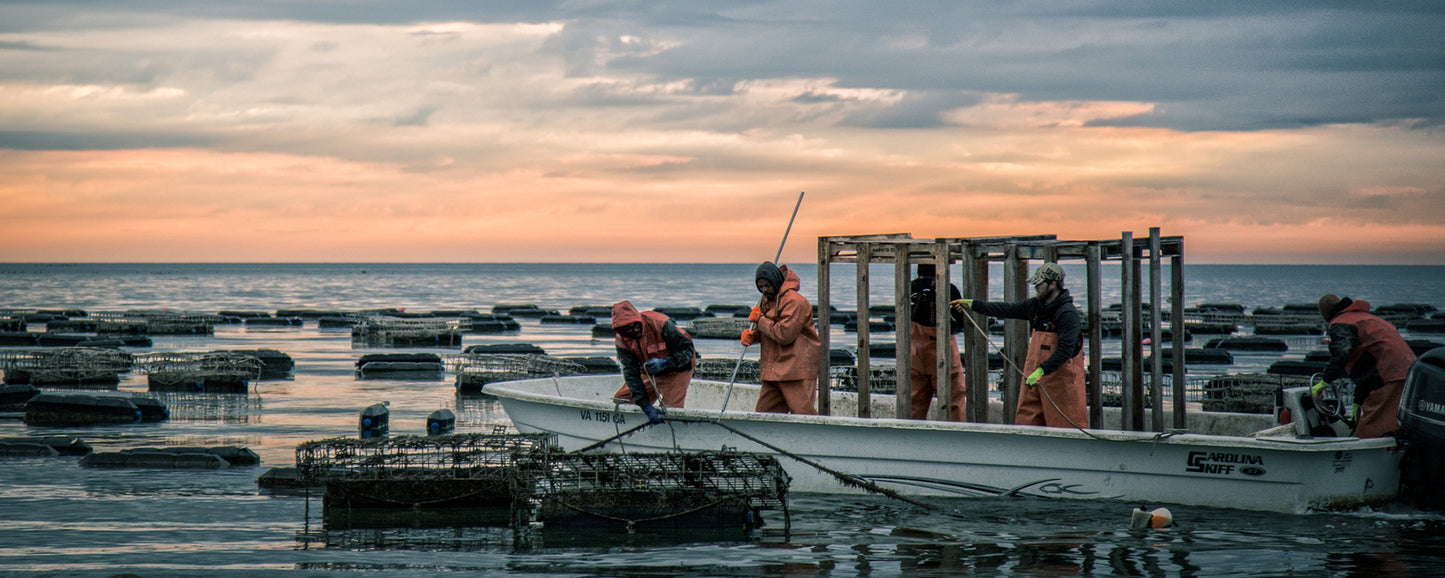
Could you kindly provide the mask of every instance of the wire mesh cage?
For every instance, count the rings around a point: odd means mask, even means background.
[[[1211,378],[1202,386],[1202,408],[1209,411],[1267,414],[1272,413],[1279,399],[1278,393],[1287,388],[1309,386],[1309,378],[1305,376],[1298,376],[1252,373],[1216,376]]]
[[[226,323],[225,317],[214,314],[187,312],[176,312],[165,310],[130,310],[122,312],[92,312],[87,317],[96,323],[96,333],[106,334],[188,335],[192,334],[209,335],[214,333],[214,325]]]
[[[689,331],[694,338],[739,339],[743,331],[749,328],[751,324],[746,318],[697,318],[691,322]]]
[[[238,380],[242,381],[259,379],[265,363],[255,356],[234,352],[201,352],[195,353],[167,352],[136,355],[136,370],[149,376],[153,382],[170,383],[189,383],[207,379],[220,380]]]
[[[520,354],[464,354],[451,357],[452,370],[455,374],[458,389],[464,391],[480,390],[484,384],[490,383],[547,377],[584,374],[588,372],[587,368],[575,362],[544,355]]]
[[[453,434],[434,436],[400,436],[376,438],[333,438],[302,443],[296,447],[296,467],[302,480],[325,482],[341,479],[370,478],[390,478],[412,475],[419,477],[475,477],[489,473],[511,475],[501,470],[515,467],[519,457],[535,450],[552,448],[556,443],[555,434]]]
[[[761,369],[758,360],[744,359],[740,361],[736,359],[712,358],[697,358],[694,370],[694,379],[728,382],[731,378],[735,383],[745,383],[756,384],[761,383]],[[735,366],[737,371],[735,379],[732,378]]]
[[[539,470],[532,488],[534,494],[580,494],[597,495],[610,493],[631,495],[637,492],[688,492],[745,496],[760,506],[779,507],[785,496],[790,479],[773,455],[728,451],[644,453],[561,454],[541,452],[531,454],[528,466]]]
[[[455,319],[431,318],[395,318],[371,316],[357,322],[351,326],[353,340],[372,345],[394,347],[425,346],[457,346],[461,345],[462,321]]]
[[[99,385],[112,385],[119,382],[118,374],[130,371],[135,360],[132,354],[114,349],[78,347],[67,347],[49,350],[0,351],[0,366],[6,370],[6,383],[30,383],[38,385],[90,384]]]
[[[871,393],[884,394],[894,394],[897,390],[896,366],[880,366],[871,367],[869,371],[869,389]],[[837,390],[854,392],[858,391],[858,370],[856,366],[831,367],[832,386]]]
[[[682,527],[758,527],[763,510],[782,510],[786,517],[786,493],[791,480],[773,455],[726,451],[651,453],[563,454],[534,453],[535,462],[528,465],[533,474],[529,486],[515,489],[517,524],[537,522],[565,526],[624,525],[629,528],[641,523]]]

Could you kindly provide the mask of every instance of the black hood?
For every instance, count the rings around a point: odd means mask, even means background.
[[[774,263],[765,261],[757,267],[755,274],[755,280],[762,279],[769,281],[775,290],[781,291],[784,281],[784,277],[780,269]]]

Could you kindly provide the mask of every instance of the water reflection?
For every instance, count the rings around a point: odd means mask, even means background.
[[[158,392],[149,394],[165,403],[170,413],[170,419],[177,421],[200,421],[230,424],[244,424],[259,420],[263,408],[261,395],[255,393],[239,394],[219,394],[176,392]]]

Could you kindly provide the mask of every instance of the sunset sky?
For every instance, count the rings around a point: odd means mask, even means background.
[[[773,257],[799,192],[807,191],[783,260],[813,262],[817,236],[907,232],[918,238],[1053,234],[1062,239],[1109,239],[1154,228],[1185,237],[1186,263],[1445,263],[1445,2],[1163,2],[541,1],[238,1],[218,2],[44,0],[0,3],[0,262],[752,262]]]

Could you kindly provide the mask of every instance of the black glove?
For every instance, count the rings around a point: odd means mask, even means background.
[[[650,404],[641,406],[643,413],[647,415],[650,424],[655,425],[664,423],[662,418],[663,412]]]

